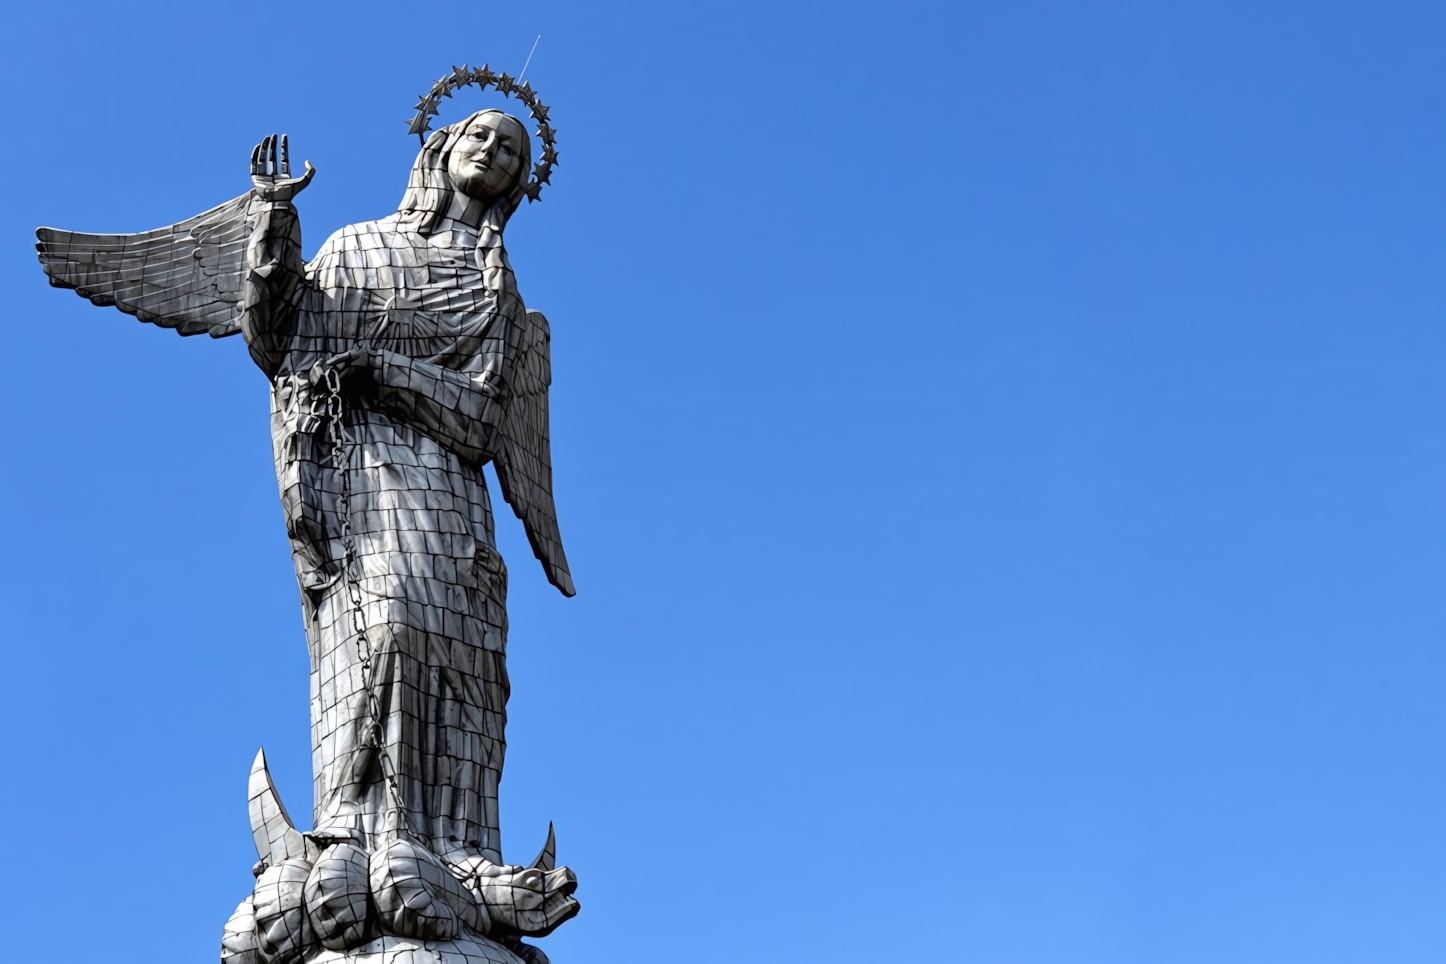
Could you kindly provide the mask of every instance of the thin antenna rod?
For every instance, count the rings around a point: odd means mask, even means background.
[[[520,83],[531,60],[537,46],[540,41],[541,35],[539,34],[536,39],[522,70],[518,75],[516,80]]]

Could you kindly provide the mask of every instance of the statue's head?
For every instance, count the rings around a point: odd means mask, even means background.
[[[508,194],[528,173],[529,138],[523,125],[514,117],[496,110],[488,110],[475,115],[463,124],[460,133],[451,141],[446,159],[446,170],[455,190],[473,199],[488,202]]]
[[[416,222],[421,233],[427,234],[448,209],[454,194],[460,194],[495,207],[504,223],[523,198],[530,172],[531,146],[526,129],[518,119],[499,110],[483,110],[459,122],[437,130],[426,141],[413,166],[407,191],[398,210],[407,220]]]

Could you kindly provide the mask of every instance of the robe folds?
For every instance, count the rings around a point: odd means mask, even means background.
[[[478,233],[458,224],[426,236],[397,216],[344,228],[330,238],[306,267],[304,282],[287,300],[296,308],[279,335],[271,395],[275,465],[303,603],[311,668],[316,833],[351,837],[373,848],[397,820],[440,855],[480,855],[501,864],[498,806],[509,685],[506,670],[506,569],[495,547],[493,516],[482,466],[496,456],[508,342],[526,314],[501,243],[478,244]],[[337,472],[324,417],[325,387],[311,384],[314,364],[360,347],[381,353],[378,371],[347,383],[344,395],[345,471]],[[343,486],[349,486],[350,518],[363,619],[372,656],[374,710],[369,710],[347,579],[339,511]],[[381,746],[371,737],[373,712],[382,724]],[[398,798],[387,787],[390,770]]]

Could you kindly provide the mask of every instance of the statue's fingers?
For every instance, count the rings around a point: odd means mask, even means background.
[[[310,161],[304,161],[305,171],[303,175],[299,180],[297,187],[297,191],[303,189],[312,179],[316,172]]]
[[[290,177],[289,150],[289,139],[287,135],[282,135],[280,149],[280,159],[281,167],[280,172],[283,177]]]
[[[279,138],[274,133],[269,141],[271,141],[268,173],[274,176],[279,174],[278,156]]]
[[[251,173],[253,176],[261,174],[260,163],[262,144],[257,144],[253,149],[251,157]]]
[[[263,176],[269,174],[268,166],[269,154],[271,149],[272,137],[269,135],[263,139],[261,146],[260,161],[258,173]]]

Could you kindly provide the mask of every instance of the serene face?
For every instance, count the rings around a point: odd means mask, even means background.
[[[509,116],[494,112],[486,112],[473,120],[451,150],[447,164],[448,172],[456,188],[468,197],[483,201],[490,201],[498,197],[515,184],[523,162],[520,152],[526,135],[519,122]]]

